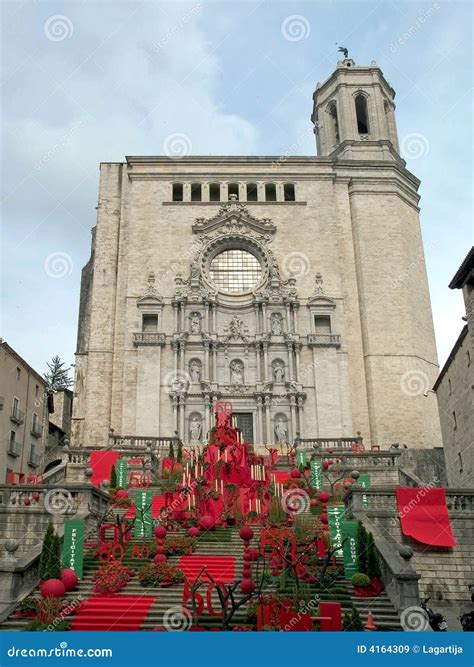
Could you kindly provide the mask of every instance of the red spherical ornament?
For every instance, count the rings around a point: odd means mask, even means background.
[[[118,498],[124,499],[129,497],[128,491],[124,489],[120,489],[115,493],[115,497]]]
[[[310,505],[314,507],[315,506],[317,506],[318,502],[319,501],[315,498],[311,498],[310,503]]]
[[[321,523],[325,524],[326,526],[328,523],[328,518],[327,514],[324,513],[320,515],[320,519]]]
[[[154,559],[155,564],[157,564],[168,561],[166,555],[161,553],[157,553],[154,557],[153,561]]]
[[[332,454],[334,450],[331,448],[329,450],[328,448],[328,453],[331,454]]]
[[[33,499],[37,502],[39,501],[40,497],[40,493],[36,492],[33,492],[32,495]]]
[[[200,534],[200,531],[198,527],[191,527],[188,532],[188,536],[193,538],[197,538]]]
[[[162,545],[158,545],[156,548],[156,554],[166,554],[166,551],[164,546]]]
[[[244,561],[248,562],[252,561],[252,557],[249,551],[249,549],[246,549],[246,550],[243,557]]]
[[[212,530],[215,526],[215,519],[210,515],[205,515],[200,518],[199,524],[202,529],[206,531],[208,531]]]
[[[254,533],[252,529],[248,526],[243,526],[241,529],[239,534],[241,539],[247,542],[249,542],[253,537]]]
[[[327,503],[328,502],[330,498],[330,494],[328,492],[322,491],[318,494],[318,496],[319,500],[323,503]]]
[[[154,530],[154,534],[156,538],[160,539],[164,539],[166,536],[168,531],[167,530],[164,526],[156,526]]]
[[[31,503],[31,502],[30,498],[26,497],[23,501],[25,506],[29,506]]]
[[[43,598],[51,597],[58,598],[63,597],[66,591],[65,585],[61,580],[57,579],[50,579],[40,584],[40,593]]]
[[[322,466],[323,470],[327,470],[328,469],[330,464],[329,463],[328,461],[323,461]]]
[[[280,570],[276,569],[273,569],[271,572],[272,575],[275,576],[279,576],[280,574]]]
[[[248,578],[244,578],[241,583],[240,588],[242,593],[246,595],[249,594],[253,593],[256,587],[255,583],[252,579]]]
[[[291,474],[291,478],[295,479],[299,479],[301,477],[301,473],[299,469],[297,468],[293,468],[291,471],[290,476]]]
[[[251,576],[251,568],[249,567],[244,567],[242,573],[243,578],[250,578]]]
[[[78,583],[78,579],[77,575],[75,571],[69,568],[64,568],[61,572],[61,580],[65,587],[66,592],[72,591],[76,587]]]

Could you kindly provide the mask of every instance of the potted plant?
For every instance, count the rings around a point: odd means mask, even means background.
[[[111,594],[119,592],[128,582],[134,574],[134,570],[127,566],[122,565],[114,561],[99,567],[93,576],[94,585],[93,592],[100,594]]]
[[[33,618],[37,616],[38,607],[37,606],[37,598],[32,595],[29,595],[21,601],[17,608],[15,615],[18,617]]]
[[[354,588],[355,595],[365,596],[366,592],[364,591],[370,586],[370,581],[369,576],[363,573],[359,572],[352,576],[351,581]]]

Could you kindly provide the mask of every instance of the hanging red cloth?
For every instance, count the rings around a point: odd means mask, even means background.
[[[441,488],[396,488],[397,503],[402,532],[405,535],[411,537],[424,544],[434,546],[451,547],[457,544],[453,535],[446,503],[445,490]]]

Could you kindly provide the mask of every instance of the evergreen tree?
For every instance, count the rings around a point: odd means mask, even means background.
[[[117,476],[116,469],[115,465],[112,465],[110,479],[110,488],[112,489],[116,489],[117,487]]]
[[[40,558],[39,569],[39,576],[41,581],[44,581],[50,578],[49,575],[51,557],[52,549],[52,542],[54,535],[54,529],[51,523],[48,526],[43,539],[43,544]]]
[[[49,390],[55,391],[69,388],[73,383],[73,382],[69,375],[70,368],[65,368],[65,362],[61,362],[60,356],[56,355],[52,357],[51,363],[47,362],[48,372],[44,374],[44,378],[47,384]]]
[[[354,606],[351,611],[345,611],[343,618],[343,631],[363,631],[364,629],[363,623],[359,613],[356,607]]]
[[[180,441],[178,444],[177,458],[177,462],[181,463],[182,461],[182,444]]]
[[[174,461],[174,451],[173,442],[170,442],[169,453],[169,457],[173,459]]]
[[[368,534],[366,530],[361,521],[359,521],[358,524],[356,539],[356,548],[358,564],[358,571],[362,573],[367,574],[367,538]]]
[[[60,539],[58,535],[54,533],[53,535],[50,565],[50,577],[48,578],[60,579],[61,575],[61,543]]]
[[[372,533],[368,533],[367,542],[367,574],[371,579],[375,577],[380,578],[381,574],[379,560],[375,545],[374,537],[373,537]]]

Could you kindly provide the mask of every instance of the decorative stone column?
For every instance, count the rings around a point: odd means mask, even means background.
[[[270,412],[271,402],[271,397],[267,395],[264,400],[265,401],[266,425],[266,443],[262,443],[270,445],[272,443],[271,422],[271,416]]]
[[[264,357],[264,369],[263,378],[265,382],[268,381],[268,342],[264,341],[262,344],[263,351]]]
[[[292,438],[294,439],[296,436],[297,429],[296,420],[296,397],[293,395],[291,395],[290,398],[291,423],[292,429]]]
[[[295,379],[299,382],[300,380],[300,357],[301,343],[296,343],[294,346],[295,351],[296,371]]]
[[[300,437],[304,439],[305,435],[304,422],[304,399],[302,396],[298,396],[297,400],[298,410],[298,419],[299,431]]]
[[[261,382],[261,356],[260,351],[261,353],[260,347],[260,343],[257,342],[255,346],[256,353],[256,357],[257,377],[257,382]]]
[[[205,366],[203,374],[203,379],[208,380],[210,380],[211,375],[210,374],[210,369],[209,367],[210,359],[209,355],[210,345],[209,341],[204,341],[205,362],[204,365]]]
[[[289,373],[290,381],[292,381],[295,379],[294,376],[293,354],[293,343],[289,341],[287,343],[288,354],[289,368]]]
[[[185,395],[179,395],[179,425],[178,434],[181,439],[185,442],[187,441],[187,435],[185,429],[185,411],[186,399]]]
[[[291,307],[293,318],[293,328],[295,333],[298,333],[298,324],[297,317],[298,305],[297,303],[293,303],[292,302]]]
[[[172,396],[173,418],[173,423],[174,431],[178,433],[178,397],[176,394]]]
[[[262,332],[266,334],[267,328],[267,308],[266,303],[262,303]]]
[[[212,343],[213,359],[213,370],[212,377],[211,379],[215,382],[217,382],[218,360],[218,346],[217,342]]]
[[[257,435],[259,444],[264,442],[263,427],[263,413],[262,415],[263,407],[263,399],[261,395],[257,395],[257,428],[258,432]]]

